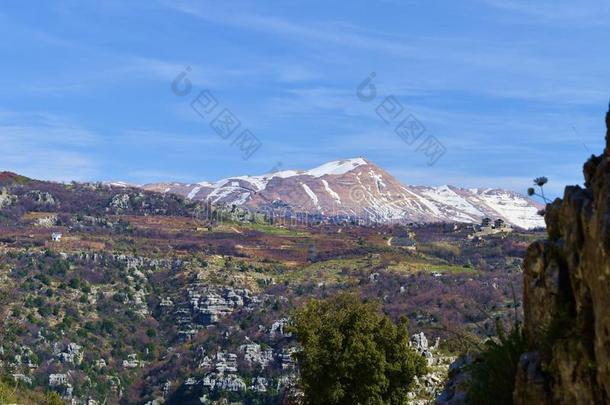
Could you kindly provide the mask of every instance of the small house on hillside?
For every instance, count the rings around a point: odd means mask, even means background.
[[[60,242],[61,238],[62,238],[62,234],[58,232],[53,232],[51,235],[52,241],[56,242]]]

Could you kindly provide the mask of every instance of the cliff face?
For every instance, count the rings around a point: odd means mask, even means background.
[[[566,187],[563,199],[558,199],[547,206],[545,217],[549,239],[534,243],[529,247],[524,266],[524,329],[531,351],[521,356],[514,395],[516,404],[605,404],[610,403],[610,111],[606,116],[606,149],[601,156],[592,156],[584,166],[585,188],[577,186]]]

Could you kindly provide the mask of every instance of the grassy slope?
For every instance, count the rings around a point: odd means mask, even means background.
[[[0,382],[0,404],[12,404],[35,405],[62,405],[66,403],[55,393],[51,392],[43,393],[38,391],[34,391],[26,389],[6,379]]]

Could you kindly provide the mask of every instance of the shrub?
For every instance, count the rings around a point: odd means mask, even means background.
[[[69,282],[69,286],[74,289],[78,289],[80,286],[80,280],[77,278],[72,278]]]
[[[496,326],[499,337],[486,341],[480,354],[481,359],[470,366],[472,379],[467,392],[469,402],[475,404],[487,404],[500,405],[513,403],[513,394],[520,355],[528,350],[522,328],[516,323],[507,335],[498,320]]]
[[[7,404],[14,403],[29,404],[52,405],[64,405],[65,403],[57,393],[49,391],[45,393],[26,388],[22,388],[19,384],[6,377],[1,379],[0,380],[0,404]]]
[[[349,294],[342,294],[323,301],[313,300],[293,314],[290,331],[294,333],[303,348],[295,356],[300,368],[300,384],[305,394],[305,403],[311,404],[402,404],[406,402],[407,394],[415,376],[423,375],[426,371],[426,361],[409,346],[409,338],[405,317],[397,324],[393,323],[390,318],[382,314],[378,302],[363,302],[356,296]]]

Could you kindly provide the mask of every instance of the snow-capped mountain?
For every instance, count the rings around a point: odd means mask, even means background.
[[[379,222],[456,222],[479,223],[484,216],[494,219],[500,218],[510,224],[523,228],[544,227],[544,221],[537,213],[541,206],[517,193],[499,189],[467,189],[450,186],[431,187],[421,186],[405,186],[382,169],[363,158],[355,158],[330,162],[310,170],[288,170],[257,176],[241,176],[224,179],[214,183],[206,182],[192,184],[174,183],[162,183],[143,185],[144,189],[166,193],[175,193],[194,200],[204,200],[216,204],[236,205],[256,209],[263,209],[271,207],[288,207],[291,211],[332,216],[347,216],[365,218]]]

